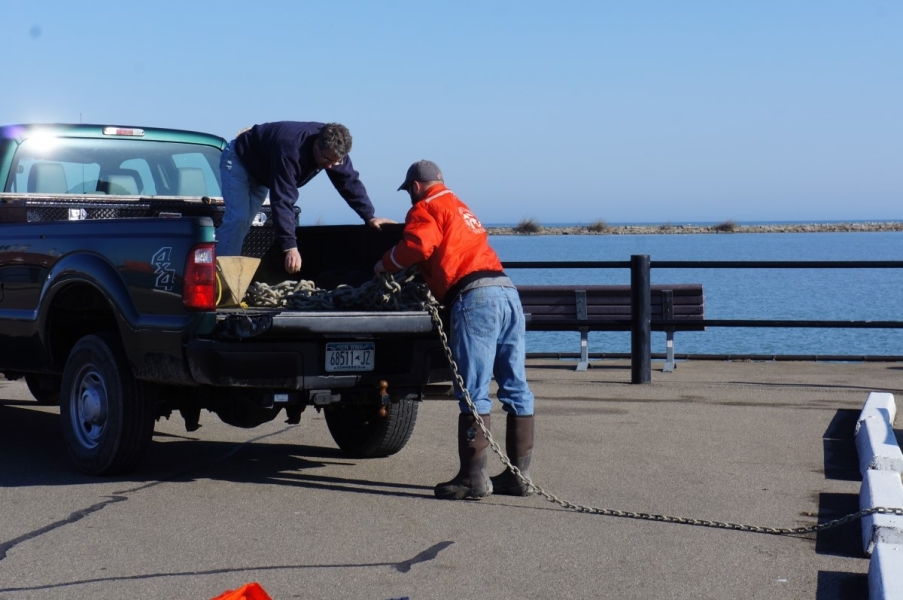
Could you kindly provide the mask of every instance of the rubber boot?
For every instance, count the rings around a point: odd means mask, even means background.
[[[532,482],[529,473],[534,441],[534,416],[519,416],[508,413],[507,417],[506,444],[506,453],[512,464],[519,469],[522,475]],[[528,496],[533,494],[534,490],[523,482],[507,467],[500,475],[490,478],[495,494],[518,496]]]
[[[458,426],[458,450],[460,465],[459,473],[450,481],[438,484],[434,491],[436,497],[442,499],[452,499],[457,500],[469,498],[477,499],[490,495],[493,490],[489,476],[486,470],[488,440],[470,412],[459,415]],[[488,430],[490,424],[490,415],[480,415]]]

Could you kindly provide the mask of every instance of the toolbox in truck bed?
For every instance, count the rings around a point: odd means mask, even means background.
[[[31,197],[15,194],[0,194],[0,222],[31,222],[70,221],[121,218],[163,217],[186,217],[205,216],[211,218],[216,228],[222,223],[225,207],[221,198],[139,197],[73,196],[37,196]],[[258,214],[244,242],[242,255],[261,258],[275,241],[275,232],[270,206],[265,204]],[[296,220],[301,211],[295,207]]]

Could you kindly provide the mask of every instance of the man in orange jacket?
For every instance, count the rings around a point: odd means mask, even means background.
[[[406,216],[403,239],[375,264],[375,273],[400,271],[416,263],[433,295],[449,309],[451,330],[450,349],[471,398],[484,424],[489,428],[492,402],[489,393],[491,379],[494,375],[498,386],[497,396],[507,414],[506,448],[510,461],[528,478],[534,438],[534,397],[526,381],[525,364],[525,320],[517,289],[503,271],[501,263],[488,242],[488,234],[472,211],[446,187],[439,167],[431,161],[422,160],[411,165],[399,190],[408,191],[412,205]],[[436,497],[444,499],[482,498],[492,493],[525,496],[534,492],[508,469],[498,476],[490,478],[486,471],[488,441],[456,385],[461,412],[458,423],[459,472],[451,481],[438,484],[434,490]]]

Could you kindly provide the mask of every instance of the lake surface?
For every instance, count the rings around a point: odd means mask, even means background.
[[[490,242],[503,261],[629,261],[632,254],[649,254],[651,261],[852,261],[903,260],[903,232],[847,233],[708,234],[491,236]],[[703,283],[705,291],[706,319],[903,320],[903,269],[652,269],[652,283]],[[703,332],[676,332],[674,352],[694,354],[843,355],[903,356],[903,329],[732,328],[712,327]],[[629,284],[629,269],[511,269],[507,271],[516,284]],[[527,352],[579,352],[579,336],[576,332],[527,332]],[[589,332],[589,352],[626,353],[630,351],[630,332]],[[665,334],[653,332],[653,352],[665,352]]]

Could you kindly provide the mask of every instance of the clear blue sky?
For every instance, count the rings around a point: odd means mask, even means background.
[[[151,2],[3,0],[5,56],[0,122],[73,122],[170,127],[208,131],[230,139],[241,126],[276,120],[338,121],[349,127],[355,139],[351,155],[380,216],[402,220],[409,205],[405,194],[395,191],[409,163],[425,157],[440,163],[448,183],[486,223],[513,223],[528,217],[541,222],[662,222],[903,219],[903,3],[898,0],[616,1],[349,1],[344,2],[157,0]],[[358,222],[322,175],[300,191],[304,222]]]

